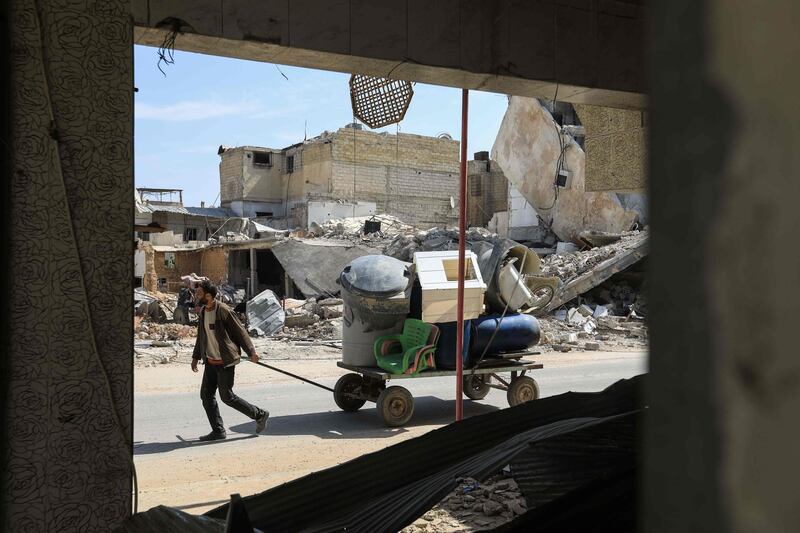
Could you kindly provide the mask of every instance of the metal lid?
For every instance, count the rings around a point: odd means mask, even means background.
[[[383,296],[389,297],[405,291],[408,286],[411,276],[408,264],[388,256],[380,255],[367,255],[355,259],[345,267],[340,276],[340,283],[345,290],[359,295],[376,297]]]

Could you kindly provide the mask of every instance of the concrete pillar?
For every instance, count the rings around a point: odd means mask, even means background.
[[[257,266],[257,249],[249,249],[250,259],[250,290],[251,298],[257,294],[259,283],[258,279]]]

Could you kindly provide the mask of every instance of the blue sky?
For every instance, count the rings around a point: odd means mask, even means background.
[[[158,70],[156,48],[135,46],[135,138],[135,173],[137,187],[184,188],[184,204],[198,206],[202,200],[208,205],[219,202],[218,146],[253,145],[280,148],[302,141],[306,123],[309,137],[337,129],[352,121],[352,117],[347,74],[279,65],[288,82],[273,64],[231,59],[176,51],[174,65],[163,66],[166,77]],[[417,83],[414,87],[415,93],[405,118],[400,124],[400,132],[432,135],[447,132],[455,139],[460,138],[461,94],[459,89]],[[506,95],[472,91],[470,97],[468,154],[491,149],[507,106]],[[393,125],[378,131],[396,132]]]

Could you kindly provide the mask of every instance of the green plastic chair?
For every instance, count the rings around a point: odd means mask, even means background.
[[[374,344],[375,357],[379,367],[393,374],[404,374],[415,375],[428,368],[435,368],[434,354],[439,336],[439,329],[435,326],[416,319],[405,319],[403,333],[379,337]]]

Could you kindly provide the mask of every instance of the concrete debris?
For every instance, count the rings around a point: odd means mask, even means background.
[[[343,239],[355,241],[380,241],[393,238],[398,235],[403,235],[414,231],[413,226],[408,225],[398,218],[387,214],[333,219],[322,224],[313,223],[307,235],[319,237]],[[380,231],[364,234],[366,222],[380,222]]]
[[[207,242],[211,245],[221,243],[246,241],[254,239],[277,239],[289,236],[291,230],[285,229],[279,229],[264,225],[254,220],[246,218],[229,218],[214,234]]]
[[[393,238],[383,250],[384,254],[406,262],[413,262],[413,254],[418,251],[432,251],[457,249],[459,238],[459,233],[457,229],[449,229],[433,228],[429,230],[418,231],[414,233],[399,234]],[[468,242],[485,241],[497,239],[496,235],[484,228],[473,227],[468,229],[466,237]]]
[[[576,252],[580,250],[578,246],[571,242],[558,242],[556,245],[556,255],[563,255],[563,254]]]
[[[305,327],[316,323],[320,321],[320,317],[316,314],[301,307],[286,311],[285,327],[292,328]]]
[[[622,238],[622,234],[597,231],[584,231],[579,233],[579,237],[580,241],[590,248],[606,246],[618,241]]]
[[[138,339],[154,341],[153,346],[156,342],[171,341],[175,341],[196,336],[196,327],[178,324],[161,324],[143,320],[135,328],[134,333],[134,337]]]
[[[608,307],[604,305],[597,305],[593,313],[593,318],[599,318],[610,315],[609,314]]]
[[[616,256],[637,248],[647,240],[647,231],[633,231],[622,234],[617,242],[604,246],[581,251],[550,255],[542,259],[541,266],[542,275],[558,276],[566,284],[600,265],[605,261]]]
[[[597,287],[616,274],[622,272],[643,259],[647,254],[647,231],[634,231],[623,234],[618,242],[584,251],[546,256],[541,263],[542,275],[558,276],[562,282],[550,304],[544,308],[542,312],[549,312]],[[614,298],[608,298],[608,302],[597,302],[605,304],[614,302]]]
[[[471,478],[460,479],[458,487],[424,515],[401,531],[405,533],[438,532],[449,532],[493,529],[507,523],[527,511],[527,505],[524,497],[513,479],[504,479],[500,476],[495,476],[481,483]]]
[[[647,327],[643,321],[623,316],[604,316],[597,318],[592,318],[581,324],[576,324],[560,320],[552,315],[538,317],[543,334],[538,347],[545,351],[549,350],[565,352],[579,348],[589,351],[647,350],[648,338]],[[579,339],[584,341],[581,348]],[[576,309],[574,314],[580,315]]]
[[[134,290],[134,307],[135,315],[157,322],[165,322],[172,319],[177,299],[175,295],[163,293],[150,293],[140,287]]]
[[[285,328],[283,335],[276,335],[275,338],[300,339],[341,339],[342,328],[341,319],[343,312],[343,301],[339,298],[324,298],[319,300],[311,299],[307,300],[285,299],[284,303],[286,310]]]

